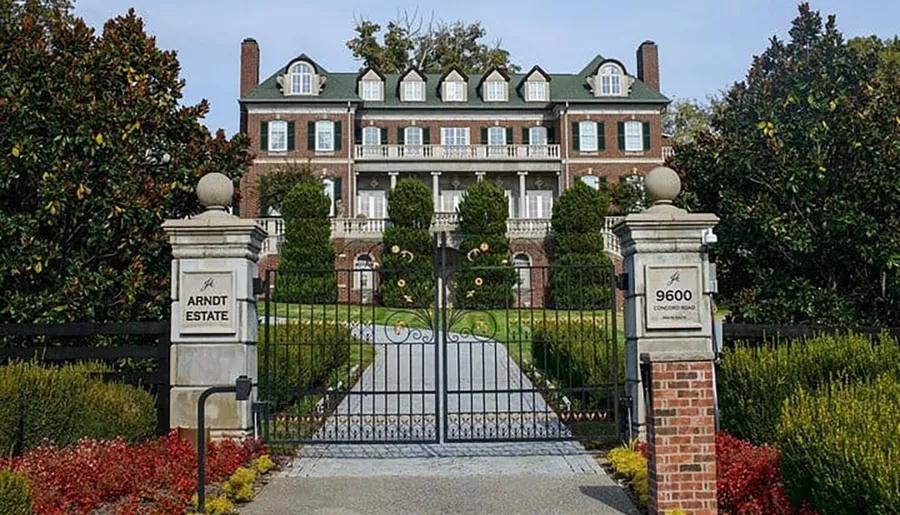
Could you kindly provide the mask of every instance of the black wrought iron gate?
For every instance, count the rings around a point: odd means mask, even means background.
[[[560,440],[617,438],[618,401],[624,376],[624,343],[619,339],[614,270],[609,262],[572,266],[536,266],[514,257],[492,258],[489,241],[460,250],[441,234],[428,249],[381,248],[347,249],[340,253],[353,261],[339,269],[266,271],[259,355],[259,422],[264,440],[275,443],[367,443]],[[431,259],[419,259],[431,251]]]

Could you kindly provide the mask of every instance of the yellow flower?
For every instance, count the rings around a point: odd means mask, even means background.
[[[21,143],[17,143],[13,145],[12,150],[11,152],[13,157],[19,157],[19,156],[21,152]]]
[[[81,200],[85,197],[90,194],[92,190],[82,184],[79,184],[79,186],[77,190],[76,195],[79,200]]]
[[[98,145],[103,143],[103,137],[101,133],[97,133],[96,137],[95,135],[95,140]]]
[[[474,281],[475,285],[478,286],[482,286],[483,284],[483,279],[479,277],[477,277]]]

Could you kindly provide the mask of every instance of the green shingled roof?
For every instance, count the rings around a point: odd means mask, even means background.
[[[385,81],[384,101],[362,101],[356,91],[359,73],[329,73],[319,66],[319,73],[325,74],[326,82],[318,96],[284,96],[276,81],[277,76],[284,73],[286,68],[281,69],[261,83],[240,102],[250,103],[280,101],[323,103],[346,102],[362,103],[366,108],[446,108],[475,107],[488,109],[541,108],[541,103],[525,101],[516,89],[526,74],[522,73],[510,74],[509,100],[505,102],[485,102],[478,93],[477,87],[482,77],[481,73],[468,76],[468,94],[466,102],[442,102],[437,91],[441,74],[426,74],[426,100],[422,102],[400,102],[398,89],[399,74],[387,74]],[[606,59],[598,55],[582,70],[576,74],[550,74],[550,104],[563,102],[619,104],[624,103],[664,104],[669,102],[668,98],[650,88],[635,77],[628,97],[595,97],[588,86],[587,80]]]

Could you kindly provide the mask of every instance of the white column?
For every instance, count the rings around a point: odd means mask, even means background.
[[[487,172],[480,171],[482,172],[475,172],[477,182],[482,182],[486,173]]]
[[[397,186],[396,185],[397,179],[399,172],[388,172],[388,174],[390,178],[390,188],[393,189]]]
[[[518,172],[519,180],[519,218],[527,218],[527,209],[526,186],[526,179],[528,174],[527,170]]]
[[[440,201],[440,188],[439,183],[441,172],[431,172],[432,178],[433,201],[434,205],[435,211],[440,211],[439,203]]]
[[[200,394],[209,387],[234,385],[237,376],[246,375],[256,382],[257,362],[258,322],[254,278],[258,277],[258,256],[267,232],[252,219],[239,218],[226,212],[225,207],[231,204],[233,186],[230,179],[220,173],[210,173],[201,179],[196,190],[200,203],[206,207],[206,212],[191,218],[168,220],[162,225],[172,247],[171,314],[171,364],[170,427],[187,428],[188,432],[197,430],[197,405]],[[237,401],[234,394],[212,395],[207,402],[206,426],[214,437],[229,436],[244,436],[252,432],[254,421],[251,407],[257,396],[254,390],[249,401]]]

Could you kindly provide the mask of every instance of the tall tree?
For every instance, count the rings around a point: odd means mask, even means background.
[[[388,194],[388,213],[391,224],[385,229],[380,278],[381,282],[379,290],[384,306],[401,308],[428,307],[434,302],[433,253],[433,240],[430,230],[430,226],[434,209],[431,191],[419,178],[403,178],[398,181],[396,185]]]
[[[285,239],[280,251],[280,258],[278,272],[275,278],[277,298],[282,301],[318,304],[328,304],[335,302],[337,291],[337,282],[334,272],[335,249],[331,237],[331,224],[329,219],[330,199],[323,191],[320,184],[310,181],[302,181],[294,185],[284,198],[281,205],[285,228]]]
[[[165,219],[195,214],[200,208],[193,187],[206,172],[221,171],[237,181],[249,163],[248,143],[242,135],[227,140],[221,130],[214,136],[199,122],[208,111],[206,100],[192,106],[181,106],[183,82],[175,52],[160,50],[133,10],[107,22],[99,36],[80,19],[76,19],[59,10],[30,10],[31,2],[9,22],[0,25],[0,223],[0,288],[4,293],[0,316],[2,322],[113,321],[166,318],[169,310],[170,248],[160,226]],[[2,12],[13,12],[8,1],[4,0]]]
[[[468,73],[480,73],[494,66],[507,68],[511,72],[519,71],[520,67],[510,62],[509,52],[501,48],[499,40],[489,44],[481,41],[488,33],[479,22],[469,23],[462,21],[449,22],[438,21],[432,16],[427,19],[417,11],[412,12],[404,11],[388,24],[380,43],[378,39],[383,26],[364,18],[356,21],[355,31],[357,35],[346,43],[356,59],[361,60],[364,67],[372,66],[386,73],[400,73],[413,66],[427,73],[441,73],[452,67],[457,67]]]
[[[821,15],[802,3],[785,42],[773,37],[766,52],[755,58],[745,80],[734,84],[710,118],[711,131],[700,131],[691,143],[675,146],[676,153],[669,163],[680,172],[686,188],[684,202],[693,208],[720,215],[719,242],[714,250],[719,266],[720,300],[739,320],[790,323],[900,324],[900,213],[900,81],[883,74],[885,54],[883,42],[847,45],[830,15],[824,23]]]
[[[663,121],[663,132],[668,135],[673,144],[683,145],[691,142],[697,133],[710,130],[709,120],[711,109],[710,105],[694,100],[680,99],[669,105]],[[713,105],[716,100],[712,100]]]

